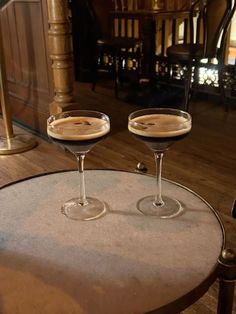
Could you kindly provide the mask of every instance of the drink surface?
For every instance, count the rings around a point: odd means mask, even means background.
[[[160,138],[167,138],[178,137],[184,135],[189,132],[190,132],[191,128],[191,122],[184,117],[176,115],[168,114],[148,114],[146,115],[138,116],[129,121],[128,127],[129,131],[135,134],[143,137]]]
[[[102,137],[107,134],[110,130],[110,126],[108,122],[102,119],[94,117],[79,116],[77,117],[68,117],[59,119],[51,122],[47,128],[47,132],[49,136],[55,139],[66,141],[85,141],[94,139]]]

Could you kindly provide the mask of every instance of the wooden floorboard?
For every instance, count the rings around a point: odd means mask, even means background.
[[[191,107],[191,113],[193,117],[193,129],[189,136],[174,145],[164,156],[163,176],[171,180],[176,181],[188,187],[199,194],[213,206],[219,213],[225,226],[227,237],[227,246],[236,249],[236,221],[232,219],[230,213],[233,201],[236,197],[236,110],[225,113],[221,105],[210,101],[194,100]],[[92,169],[96,168],[100,169],[104,168],[119,169],[134,171],[137,163],[141,161],[145,163],[148,169],[148,173],[154,175],[155,171],[154,159],[151,152],[142,144],[129,135],[127,128],[127,121],[129,113],[142,107],[126,103],[121,100],[114,99],[113,90],[101,85],[97,87],[97,92],[91,92],[89,84],[77,82],[75,92],[79,108],[99,110],[108,114],[111,119],[111,132],[109,137],[99,144],[87,155],[85,164],[86,168]],[[76,163],[72,155],[38,137],[38,146],[30,151],[19,154],[4,156],[0,156],[0,186],[19,179],[38,174],[65,169],[76,169]],[[217,281],[202,298],[188,309],[184,311],[185,314],[200,313],[216,313],[218,285]],[[26,131],[15,125],[14,129],[17,134]],[[0,124],[0,134],[4,136],[4,127],[1,119]]]

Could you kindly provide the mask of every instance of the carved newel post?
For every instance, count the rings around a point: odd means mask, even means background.
[[[48,33],[49,51],[50,57],[52,61],[52,67],[54,86],[54,90],[55,94],[53,103],[50,104],[50,113],[53,114],[65,111],[68,106],[74,101],[73,96],[73,83],[74,79],[73,72],[73,55],[72,50],[71,29],[68,17],[67,0],[47,0],[48,13],[49,29]]]

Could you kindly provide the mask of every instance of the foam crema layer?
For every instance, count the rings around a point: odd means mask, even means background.
[[[129,131],[135,134],[146,137],[154,137],[161,138],[170,137],[174,137],[186,134],[186,133],[190,132],[191,128],[191,121],[182,116],[175,115],[169,114],[150,114],[148,115],[144,115],[136,117],[129,121],[128,127]]]
[[[108,121],[94,117],[88,117],[82,116],[80,117],[69,117],[63,118],[53,121],[48,125],[47,130],[48,135],[53,138],[61,140],[75,141],[79,141],[95,139],[103,136],[107,134],[110,130],[110,125]]]

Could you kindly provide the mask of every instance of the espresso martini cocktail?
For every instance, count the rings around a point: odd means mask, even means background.
[[[94,117],[83,116],[79,116],[73,117],[69,116],[64,118],[53,120],[48,124],[47,132],[49,136],[54,141],[64,146],[69,150],[74,153],[81,152],[86,152],[90,150],[95,144],[108,134],[110,127],[110,123],[106,119]]]
[[[191,116],[186,112],[177,109],[163,108],[151,108],[137,111],[130,114],[128,121],[128,128],[132,135],[133,135],[139,140],[145,143],[149,149],[151,149],[154,153],[156,164],[157,174],[156,172],[157,180],[157,191],[155,195],[146,196],[140,199],[137,204],[137,208],[144,214],[151,215],[161,218],[172,218],[177,216],[183,211],[183,207],[178,200],[166,196],[162,196],[162,182],[161,177],[163,153],[175,142],[182,139],[191,131],[192,121]]]
[[[54,143],[57,143],[66,148],[75,155],[78,164],[79,182],[79,196],[68,201],[62,206],[62,213],[66,215],[68,218],[78,220],[90,220],[95,219],[103,215],[106,210],[106,206],[104,202],[92,197],[87,197],[85,192],[84,169],[84,160],[85,156],[92,148],[96,144],[108,134],[110,130],[110,122],[109,117],[105,114],[97,111],[81,110],[74,110],[50,116],[47,122],[47,130],[48,136],[52,139]]]
[[[172,143],[183,138],[190,132],[191,128],[191,121],[185,117],[172,114],[156,113],[151,114],[146,114],[139,116],[135,117],[129,121],[128,127],[129,131],[147,144],[152,150],[157,151],[163,151],[167,149]]]

